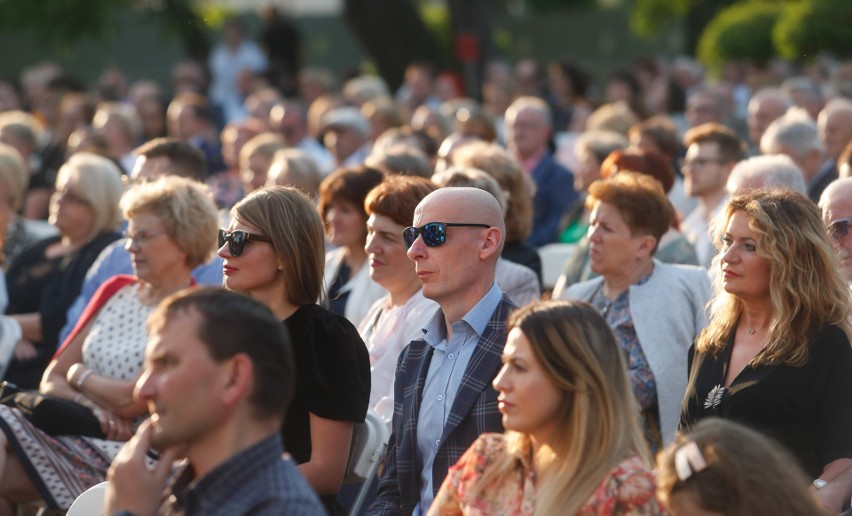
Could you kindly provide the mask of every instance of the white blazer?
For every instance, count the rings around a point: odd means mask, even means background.
[[[661,431],[664,446],[672,442],[678,427],[682,402],[688,381],[688,350],[708,321],[706,307],[710,294],[710,285],[705,268],[680,265],[665,264],[655,259],[653,272],[648,281],[641,285],[632,285],[629,289],[629,306],[636,333],[656,382]],[[563,294],[561,298],[589,301],[600,287],[604,278],[599,277],[570,286]]]

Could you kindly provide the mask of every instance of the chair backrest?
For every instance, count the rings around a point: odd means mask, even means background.
[[[363,481],[370,476],[373,465],[381,461],[388,443],[390,434],[386,425],[372,410],[368,410],[364,423],[356,424],[354,428],[348,462],[344,479],[344,483],[351,483]]]
[[[65,516],[88,516],[104,514],[106,489],[109,482],[103,482],[93,486],[77,497],[68,510]]]

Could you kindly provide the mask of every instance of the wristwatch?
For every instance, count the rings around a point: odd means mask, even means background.
[[[824,487],[828,484],[828,482],[822,479],[816,478],[813,482],[814,487],[818,489],[822,489]]]

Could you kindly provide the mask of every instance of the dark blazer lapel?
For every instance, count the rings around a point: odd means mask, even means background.
[[[487,388],[491,388],[491,383],[502,365],[502,354],[506,338],[507,320],[509,312],[516,307],[504,294],[487,325],[467,366],[441,438],[441,442],[446,442],[447,438],[466,417],[482,392]]]
[[[417,455],[417,439],[416,434],[422,394],[433,352],[433,348],[423,340],[417,340],[410,344],[409,354],[411,367],[408,373],[417,379],[406,387],[404,407],[407,407],[407,412],[404,416],[404,422],[403,434],[407,442],[404,443],[405,455],[415,464]]]

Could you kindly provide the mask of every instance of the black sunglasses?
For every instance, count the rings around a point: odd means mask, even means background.
[[[849,224],[852,223],[852,219],[847,218],[845,219],[839,219],[831,223],[827,228],[830,236],[836,240],[839,240],[843,238],[848,234],[849,228]]]
[[[417,239],[418,235],[422,236],[424,244],[429,247],[437,247],[443,245],[446,241],[446,227],[478,227],[487,228],[491,225],[471,223],[457,223],[431,222],[419,227],[407,227],[403,232],[403,238],[406,248],[410,248]]]
[[[235,230],[229,233],[226,229],[219,229],[218,234],[218,247],[221,248],[227,241],[230,253],[233,257],[237,257],[242,254],[246,242],[249,241],[273,242],[270,238],[263,236],[246,232],[242,230]]]

